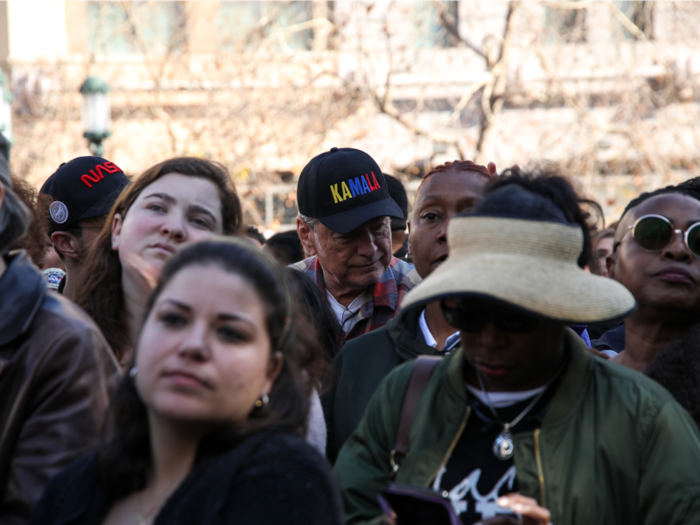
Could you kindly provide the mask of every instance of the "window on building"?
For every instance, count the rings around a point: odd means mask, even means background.
[[[564,43],[577,43],[586,41],[586,17],[587,13],[585,8],[575,9],[568,8],[546,7],[546,14],[547,40],[551,42]]]
[[[88,40],[90,53],[122,53],[126,54],[143,53],[166,53],[179,50],[182,46],[185,38],[183,2],[93,2],[88,2]]]
[[[258,49],[263,42],[268,42],[275,48],[286,47],[292,50],[310,50],[312,46],[313,30],[305,24],[312,19],[312,3],[303,1],[283,2],[270,2],[245,1],[241,2],[221,2],[216,23],[221,48],[225,50]]]
[[[415,33],[413,41],[416,48],[439,48],[454,47],[459,42],[457,37],[459,16],[458,11],[459,2],[453,1],[434,2],[430,1],[415,1],[413,5],[413,12]]]
[[[624,14],[644,33],[647,38],[653,38],[653,2],[649,1],[618,1],[614,3],[620,10]],[[636,37],[620,24],[624,36],[629,39],[635,39]]]

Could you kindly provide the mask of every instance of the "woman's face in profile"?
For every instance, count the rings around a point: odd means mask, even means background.
[[[121,264],[126,271],[135,271],[152,280],[154,286],[162,267],[175,251],[184,246],[223,232],[221,201],[217,187],[207,179],[175,173],[170,173],[159,178],[143,189],[124,217],[118,213],[114,216],[112,227],[112,249],[118,251]]]
[[[161,292],[144,325],[136,352],[138,371],[136,382],[137,390],[152,416],[173,420],[204,424],[244,421],[254,408],[256,401],[269,392],[281,366],[281,357],[270,359],[270,343],[263,302],[255,289],[240,276],[211,265],[188,267],[180,271]]]

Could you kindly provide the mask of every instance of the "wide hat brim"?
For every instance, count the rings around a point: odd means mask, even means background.
[[[552,222],[476,216],[453,218],[448,228],[449,257],[432,273],[406,295],[402,305],[402,312],[446,297],[465,296],[481,297],[499,302],[544,318],[569,324],[584,324],[622,318],[634,311],[636,304],[632,294],[621,284],[611,279],[590,274],[578,267],[577,260],[581,251],[583,237],[579,227]]]
[[[397,203],[392,198],[388,197],[387,198],[350,209],[336,214],[317,218],[322,224],[334,232],[341,234],[349,233],[368,221],[379,217],[386,216],[399,218],[403,218],[403,213]]]

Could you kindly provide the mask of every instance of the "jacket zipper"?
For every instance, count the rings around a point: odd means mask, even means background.
[[[540,505],[546,508],[545,487],[544,482],[544,478],[541,460],[540,448],[539,444],[540,429],[536,429],[534,432],[534,437],[535,453],[538,475],[540,490],[541,500]]]
[[[428,487],[449,459],[450,456],[462,434],[465,428],[471,411],[471,407],[467,405],[464,418],[457,433],[455,437],[451,443],[443,459],[438,468],[424,486]]]

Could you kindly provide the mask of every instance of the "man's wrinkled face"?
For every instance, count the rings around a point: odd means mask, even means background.
[[[337,233],[318,223],[308,237],[322,269],[326,286],[334,295],[351,293],[355,291],[359,294],[368,287],[375,284],[389,265],[392,255],[390,221],[388,215],[370,220],[348,234]]]
[[[692,254],[685,245],[684,238],[686,229],[693,224],[700,221],[700,201],[681,194],[670,193],[652,197],[631,210],[624,216],[617,228],[614,251],[607,259],[607,266],[610,277],[620,282],[630,290],[641,308],[657,308],[666,311],[683,311],[691,313],[700,310],[700,258]],[[632,235],[630,228],[638,218],[650,214],[660,215],[671,221],[673,228],[682,230],[681,234],[675,233],[670,243],[658,251],[647,251],[637,244]]]

